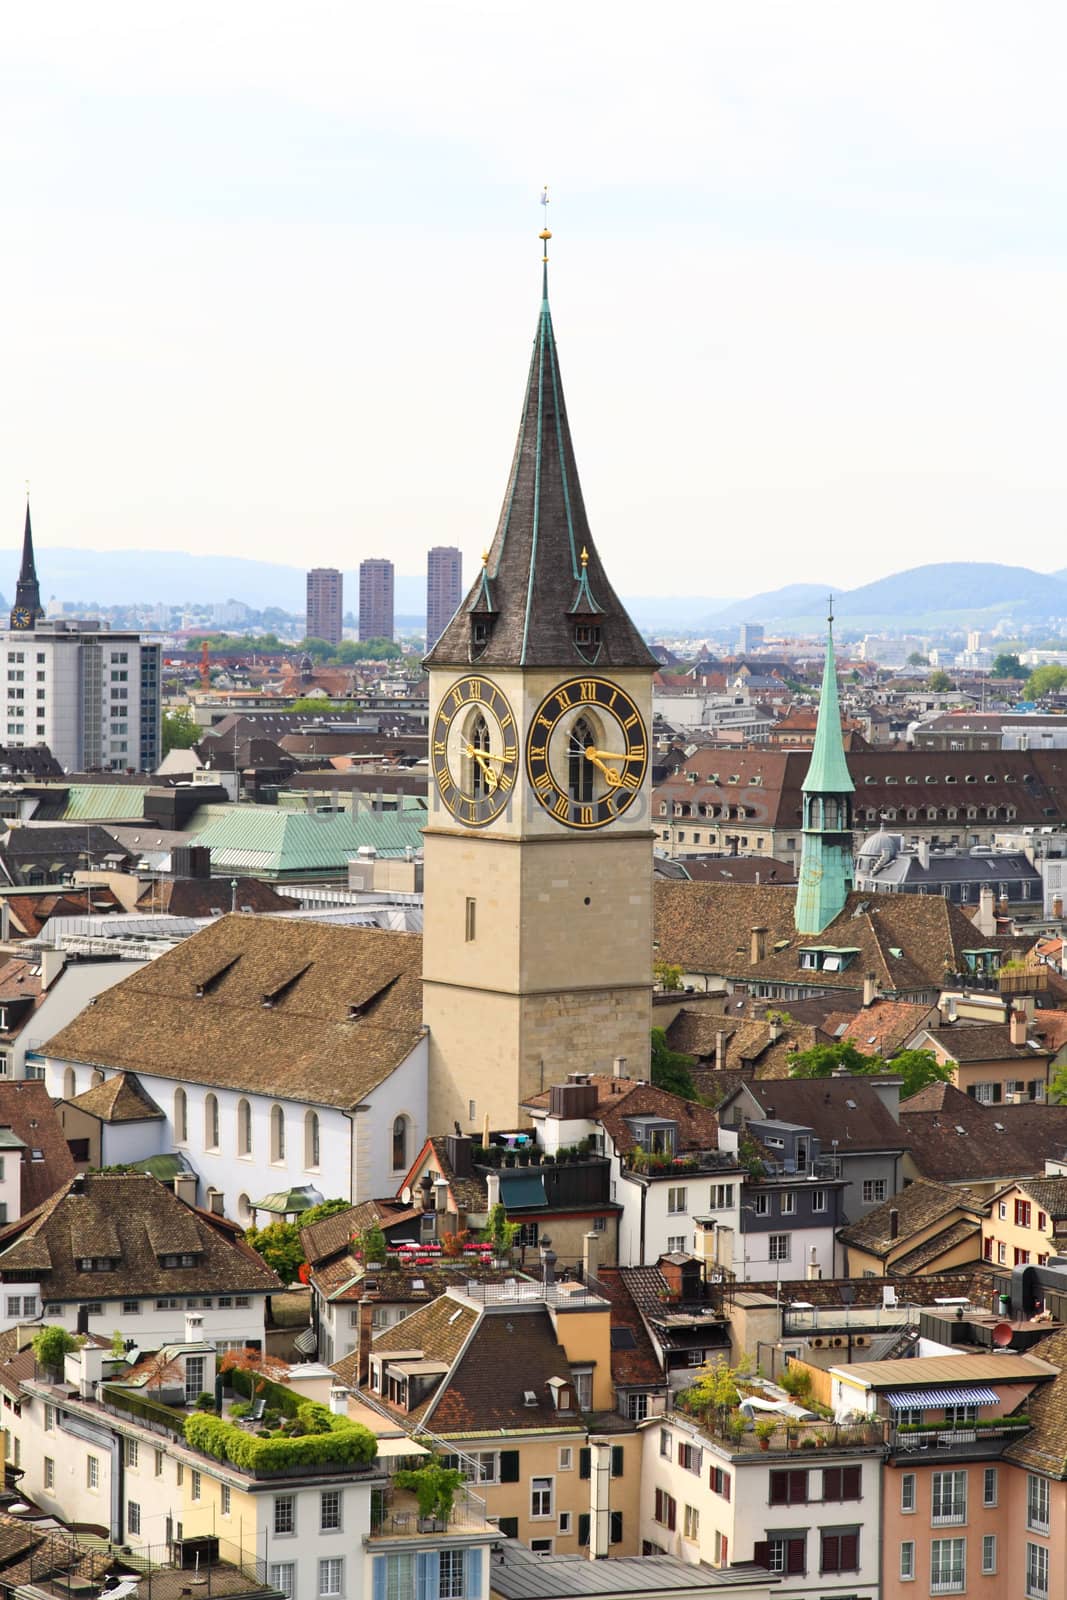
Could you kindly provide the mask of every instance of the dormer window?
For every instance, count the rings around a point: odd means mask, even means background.
[[[108,1272],[114,1270],[119,1264],[115,1258],[105,1257],[97,1258],[79,1258],[79,1269],[86,1272]]]
[[[490,632],[490,623],[484,619],[476,619],[472,620],[471,637],[472,647],[481,648],[488,643]]]
[[[161,1266],[168,1269],[195,1267],[197,1263],[197,1256],[190,1253],[184,1253],[178,1254],[174,1253],[163,1255],[160,1259]]]
[[[574,630],[574,636],[575,644],[581,649],[597,648],[601,642],[601,630],[599,624],[577,623]]]

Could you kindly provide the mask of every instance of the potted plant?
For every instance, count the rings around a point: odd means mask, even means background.
[[[59,1382],[63,1376],[65,1356],[80,1348],[80,1340],[59,1325],[48,1325],[39,1329],[33,1336],[32,1346],[36,1363],[48,1373],[53,1381]]]
[[[785,1430],[788,1448],[792,1449],[796,1447],[800,1432],[799,1423],[795,1420],[788,1420],[785,1425]]]
[[[418,1528],[419,1532],[442,1532],[446,1530],[452,1513],[455,1493],[463,1482],[463,1473],[457,1469],[446,1468],[435,1460],[417,1469],[403,1469],[394,1475],[394,1483],[415,1493],[419,1507]]]
[[[779,1425],[777,1421],[770,1418],[763,1418],[756,1421],[754,1425],[754,1431],[759,1443],[759,1448],[763,1451],[769,1450],[770,1440],[777,1431]]]
[[[726,1424],[726,1432],[728,1437],[734,1445],[740,1445],[744,1437],[746,1427],[745,1420],[741,1413],[734,1411],[728,1418]]]

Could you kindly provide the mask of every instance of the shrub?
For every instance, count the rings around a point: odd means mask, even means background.
[[[393,1477],[397,1487],[409,1489],[416,1494],[421,1518],[436,1518],[447,1524],[451,1515],[455,1493],[463,1482],[463,1473],[456,1469],[445,1467],[437,1461],[431,1461],[418,1468],[398,1471]]]
[[[80,1341],[65,1329],[57,1325],[49,1325],[41,1328],[33,1337],[32,1344],[35,1359],[40,1367],[53,1371],[62,1371],[65,1355],[80,1348]]]
[[[779,1429],[779,1420],[768,1418],[761,1418],[755,1422],[754,1427],[755,1436],[761,1441],[770,1439]]]
[[[783,1372],[779,1380],[780,1386],[791,1396],[805,1396],[810,1394],[812,1383],[811,1375],[807,1370],[790,1365]]]
[[[196,1413],[186,1419],[184,1429],[186,1442],[193,1448],[215,1459],[258,1474],[278,1472],[303,1465],[367,1466],[375,1459],[378,1442],[369,1430],[345,1417],[331,1414],[326,1407],[305,1403],[308,1408],[327,1413],[330,1425],[326,1431],[305,1434],[296,1438],[271,1437],[265,1429],[256,1437],[228,1421],[208,1413]]]
[[[202,1411],[214,1409],[214,1396],[211,1392],[203,1391],[198,1396],[195,1403],[196,1408]]]
[[[229,1414],[231,1418],[238,1419],[243,1419],[248,1417],[251,1413],[252,1407],[248,1402],[242,1401],[234,1402],[230,1407]]]

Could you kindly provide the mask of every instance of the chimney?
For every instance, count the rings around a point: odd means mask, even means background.
[[[889,1229],[890,1239],[894,1240],[898,1238],[899,1230],[899,1212],[895,1207],[890,1209],[889,1216]]]
[[[992,936],[996,930],[995,899],[992,887],[988,885],[983,885],[979,894],[979,909],[974,924],[978,932],[986,936]]]
[[[715,1069],[719,1071],[723,1070],[725,1065],[725,1056],[726,1034],[724,1029],[717,1029],[715,1036]]]
[[[956,1022],[957,1018],[957,1001],[955,996],[950,995],[945,997],[944,1004],[944,1017],[945,1021],[951,1024]]]
[[[7,942],[10,938],[10,907],[5,896],[0,902],[0,941]]]
[[[500,1201],[500,1177],[495,1171],[491,1171],[486,1174],[487,1208],[491,1211]]]
[[[423,1213],[433,1211],[432,1195],[433,1189],[433,1178],[428,1170],[423,1175],[420,1181],[418,1192],[418,1203]]]
[[[557,1259],[556,1253],[550,1248],[545,1248],[541,1254],[544,1286],[548,1287],[555,1283],[555,1270]]]
[[[918,841],[917,848],[917,856],[920,866],[925,870],[929,870],[930,860],[930,844],[928,839],[922,838]]]
[[[366,1384],[368,1378],[370,1350],[373,1337],[372,1324],[374,1308],[380,1298],[376,1289],[371,1290],[365,1287],[359,1305],[357,1337],[357,1373],[358,1383],[361,1387]]]
[[[439,1214],[443,1214],[447,1211],[448,1201],[448,1182],[442,1175],[434,1180],[433,1186],[434,1204],[433,1209]]]
[[[201,1312],[188,1310],[185,1313],[185,1343],[201,1343],[203,1336],[203,1318]]]
[[[446,1149],[450,1165],[457,1177],[469,1177],[473,1174],[472,1153],[472,1143],[469,1135],[461,1134],[448,1134],[446,1138]]]
[[[589,1437],[590,1460],[590,1530],[589,1553],[591,1560],[606,1559],[610,1553],[611,1446],[607,1439]]]
[[[879,996],[877,980],[875,973],[869,973],[864,976],[863,983],[863,993],[862,1004],[864,1008],[870,1007]]]
[[[1012,1046],[1017,1048],[1025,1046],[1027,1039],[1027,1020],[1025,1011],[1013,1007],[1010,1018],[1010,1041]]]
[[[178,1172],[173,1181],[174,1193],[179,1200],[190,1206],[196,1206],[198,1176],[193,1172]]]
[[[330,1390],[329,1406],[331,1413],[341,1416],[346,1416],[348,1407],[348,1391],[343,1387],[334,1384]]]
[[[756,926],[751,929],[750,942],[750,964],[756,964],[763,961],[766,955],[766,942],[767,928],[763,926]]]
[[[583,1236],[583,1280],[587,1284],[595,1281],[597,1277],[600,1235],[596,1232],[592,1230]]]
[[[776,1015],[772,1019],[768,1019],[768,1036],[771,1043],[775,1043],[781,1036],[783,1031],[780,1016]]]
[[[66,963],[66,952],[61,949],[50,947],[41,950],[40,955],[41,985],[42,991],[47,991],[59,975]]]
[[[626,1057],[618,1056],[613,1059],[613,1077],[616,1079],[621,1079],[626,1077]]]

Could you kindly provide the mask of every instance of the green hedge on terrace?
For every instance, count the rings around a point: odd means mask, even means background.
[[[330,1413],[322,1407],[329,1419],[327,1431],[309,1433],[301,1436],[263,1439],[210,1413],[193,1414],[186,1418],[184,1428],[185,1441],[193,1448],[215,1459],[256,1474],[277,1473],[306,1465],[369,1466],[377,1455],[377,1440],[368,1429],[342,1416]]]

